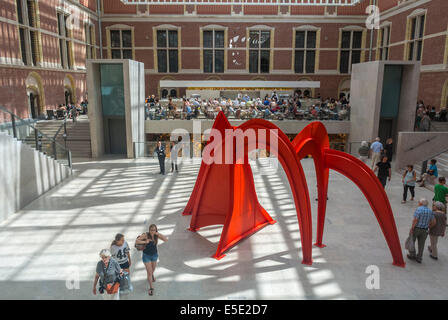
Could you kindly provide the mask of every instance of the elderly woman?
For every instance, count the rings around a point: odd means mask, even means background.
[[[103,296],[104,300],[119,300],[119,295],[118,291],[119,281],[118,283],[119,276],[123,274],[123,272],[120,266],[116,260],[111,257],[111,252],[107,249],[102,249],[100,253],[101,260],[97,263],[96,272],[93,288],[93,294],[96,295],[96,285],[100,279],[100,284],[99,291]]]
[[[433,203],[433,211],[436,223],[433,227],[429,229],[430,242],[430,246],[427,247],[430,253],[430,257],[435,260],[438,260],[438,248],[437,250],[438,237],[444,237],[445,233],[447,218],[445,212],[445,206],[441,201],[437,201]]]
[[[369,149],[369,145],[367,141],[362,141],[361,144],[360,149],[359,147],[358,151],[360,158],[360,160],[366,163],[368,158],[370,147]]]

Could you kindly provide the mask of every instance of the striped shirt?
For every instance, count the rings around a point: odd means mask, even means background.
[[[430,221],[434,218],[434,214],[433,214],[432,210],[425,206],[421,206],[416,209],[416,210],[413,217],[418,219],[418,221],[415,227],[423,229],[428,229]]]

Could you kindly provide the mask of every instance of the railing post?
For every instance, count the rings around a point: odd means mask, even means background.
[[[427,166],[428,160],[426,160],[422,163],[421,170],[421,175],[423,175],[427,170]]]
[[[70,150],[67,150],[67,155],[68,165],[71,169],[72,167],[72,163],[71,154]]]
[[[17,136],[16,125],[14,116],[11,114],[12,127],[13,131],[13,137],[16,138],[17,138]]]
[[[53,150],[54,160],[57,160],[57,153],[56,142],[55,139],[52,143]]]
[[[35,139],[35,144],[36,150],[40,151],[39,150],[39,144],[38,133],[36,129],[34,129]]]

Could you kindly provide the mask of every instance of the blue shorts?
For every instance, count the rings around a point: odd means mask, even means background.
[[[153,255],[148,255],[144,253],[143,253],[142,257],[143,263],[154,262],[156,262],[158,258],[158,254],[157,253]]]

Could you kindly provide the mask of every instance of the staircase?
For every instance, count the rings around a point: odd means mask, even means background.
[[[444,132],[448,132],[448,122],[431,121],[431,127],[430,131]]]
[[[67,119],[66,124],[67,134],[66,141],[64,141],[64,127],[60,130],[56,138],[56,142],[70,150],[72,154],[72,158],[91,158],[90,130],[88,117],[85,114],[78,117],[76,122]],[[35,127],[45,135],[53,138],[63,123],[63,121],[59,120],[44,120],[36,122]],[[42,152],[49,154],[52,154],[52,149],[53,147],[50,140],[45,136],[41,138],[42,144]],[[25,143],[35,148],[35,137],[33,133],[25,139]],[[57,158],[66,158],[65,151],[61,148],[57,147]]]
[[[441,154],[433,158],[437,160],[436,166],[437,164],[438,172],[438,176],[441,177],[447,177],[448,179],[448,151],[446,152]],[[421,172],[421,163],[414,165],[414,168],[417,173],[417,177],[419,177]],[[430,185],[427,184],[429,183],[425,183],[425,187],[426,185],[431,191],[434,187]],[[429,167],[429,158],[427,167]]]

